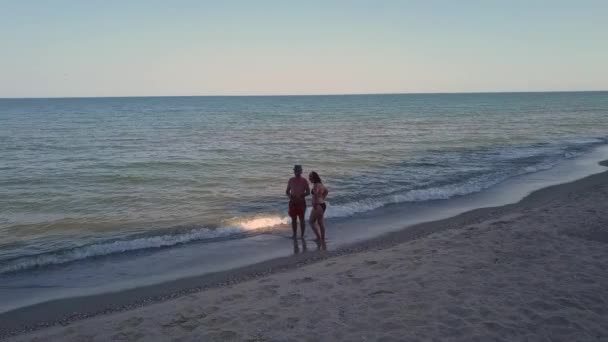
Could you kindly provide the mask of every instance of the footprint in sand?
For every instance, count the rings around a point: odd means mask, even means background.
[[[201,336],[201,341],[235,341],[239,340],[239,336],[236,332],[229,330],[224,330],[216,332],[212,332],[204,336]]]
[[[295,279],[290,282],[290,283],[294,284],[311,283],[316,281],[316,279],[311,277],[305,277],[303,278]]]
[[[369,297],[373,297],[383,295],[390,294],[394,294],[394,292],[392,291],[381,289],[376,291],[375,291],[368,294]]]
[[[262,298],[267,298],[276,296],[279,292],[277,290],[281,287],[278,285],[265,285],[261,287],[261,291],[256,291],[254,296],[258,296]]]
[[[180,313],[177,316],[168,323],[161,325],[164,327],[170,328],[178,325],[186,323],[189,319],[189,318]]]
[[[77,333],[78,332],[75,328],[71,327],[69,327],[65,330],[65,334],[68,335],[72,335]]]
[[[568,326],[570,325],[570,321],[567,319],[561,316],[553,316],[543,320],[543,324],[544,323],[548,325],[559,326]]]
[[[537,310],[548,311],[554,311],[558,309],[557,307],[550,303],[541,300],[537,300],[532,302],[531,302],[529,306],[533,309]]]
[[[202,312],[202,313],[191,316],[186,316],[180,313],[173,319],[168,323],[162,325],[163,329],[170,329],[178,327],[183,330],[189,332],[193,331],[201,325],[200,320],[208,316],[207,314]]]
[[[232,301],[241,299],[245,298],[245,295],[241,294],[235,294],[233,295],[225,296],[221,297],[220,301],[223,302],[232,302]]]
[[[512,223],[514,221],[497,220],[499,221],[495,221],[489,224],[492,226],[503,225],[504,225]]]
[[[504,328],[501,324],[493,321],[486,321],[488,322],[483,322],[483,326],[487,328],[489,330],[494,332],[503,330]]]
[[[277,315],[269,314],[265,312],[257,312],[257,311],[253,313],[246,313],[242,315],[242,317],[245,321],[249,322],[260,321],[266,321],[268,322],[277,319]],[[275,312],[279,310],[271,310],[273,309],[269,310]]]
[[[385,300],[380,300],[382,301],[373,302],[369,304],[369,307],[375,310],[379,310],[384,309],[386,308],[388,304],[387,303]]]
[[[296,304],[297,303],[301,300],[302,296],[301,294],[295,293],[290,293],[290,294],[283,296],[280,297],[280,301],[281,305],[287,305],[287,306]]]
[[[272,282],[275,280],[272,278],[264,278],[259,280],[258,279],[258,283],[263,283]]]
[[[399,315],[399,312],[396,311],[391,309],[385,309],[387,310],[382,310],[376,315],[381,318],[390,319],[394,317]]]
[[[383,331],[395,331],[401,329],[402,329],[402,325],[399,324],[395,322],[387,321],[389,322],[382,323],[381,327]]]
[[[211,306],[207,308],[206,309],[205,311],[209,314],[214,313],[220,310],[221,309],[217,306]]]
[[[134,317],[133,317],[121,322],[119,325],[119,329],[130,328],[136,327],[141,324],[144,320],[142,317],[136,317],[138,316]]]
[[[338,279],[337,284],[340,285],[358,284],[362,283],[365,279],[363,278],[359,278],[354,275],[352,270],[348,270],[348,271],[336,274],[338,275]]]
[[[144,337],[144,333],[142,332],[134,332],[131,331],[127,332],[120,332],[112,336],[113,341],[136,341],[140,340]]]
[[[293,329],[297,326],[301,319],[298,317],[287,317],[285,320],[285,326],[289,329]]]
[[[458,317],[462,317],[464,318],[469,317],[473,314],[473,310],[460,306],[451,306],[447,308],[447,312],[451,315]]]
[[[372,260],[367,260],[364,262],[364,266],[370,266],[371,269],[378,270],[384,270],[390,267],[391,266],[383,263],[379,263],[378,261]]]
[[[330,290],[334,288],[334,285],[330,283],[324,282],[320,284],[320,287],[325,290]]]
[[[449,295],[453,297],[459,297],[461,296],[461,292],[457,290],[451,289],[449,289],[445,292]]]
[[[575,308],[581,310],[585,310],[585,308],[581,305],[577,303],[564,298],[559,298],[557,301],[559,305],[569,308]]]

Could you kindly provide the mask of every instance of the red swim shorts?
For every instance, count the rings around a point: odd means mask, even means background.
[[[300,216],[304,216],[306,209],[306,203],[304,202],[300,203],[296,203],[290,200],[289,205],[289,216],[293,218],[296,217]]]

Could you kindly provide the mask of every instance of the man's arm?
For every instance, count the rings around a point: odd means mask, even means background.
[[[308,181],[306,181],[306,185],[304,194],[303,196],[305,197],[309,195],[310,194],[310,190]]]
[[[287,187],[285,192],[286,196],[291,197],[291,182],[288,181]]]

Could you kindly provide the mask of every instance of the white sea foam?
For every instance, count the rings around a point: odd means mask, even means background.
[[[52,253],[48,253],[32,256],[28,256],[12,260],[5,264],[0,266],[0,273],[12,272],[31,268],[56,264],[60,264],[92,257],[152,248],[167,247],[194,241],[224,237],[245,232],[241,227],[226,227],[218,229],[197,228],[181,234],[172,234],[137,238],[129,240],[121,240],[84,246]]]
[[[435,200],[444,200],[459,196],[462,196],[481,191],[497,184],[505,180],[513,175],[499,174],[487,175],[472,178],[463,182],[434,187],[410,190],[404,193],[373,200],[364,200],[328,207],[326,217],[347,217],[360,213],[373,210],[391,204],[395,204],[409,202],[419,202]],[[514,175],[521,175],[549,169],[553,167],[556,163],[546,162],[535,165],[523,167],[517,172]],[[575,156],[573,155],[567,157]]]
[[[452,184],[443,186],[411,190],[404,193],[385,197],[380,199],[359,201],[333,206],[330,205],[327,210],[327,217],[348,217],[360,213],[373,210],[387,205],[408,202],[418,202],[434,200],[445,200],[456,196],[460,196],[480,191],[501,181],[497,180],[484,182],[476,182],[474,181],[456,184]]]

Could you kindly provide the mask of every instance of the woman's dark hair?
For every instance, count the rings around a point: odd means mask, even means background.
[[[312,179],[313,183],[322,183],[322,181],[320,177],[317,172],[313,171],[311,173],[310,171],[309,177]]]

